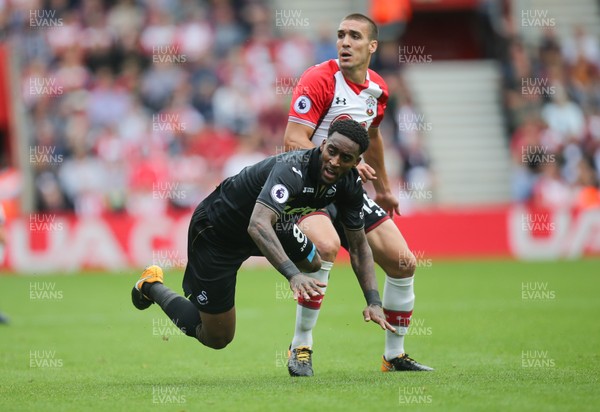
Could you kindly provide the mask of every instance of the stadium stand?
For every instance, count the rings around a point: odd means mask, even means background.
[[[168,0],[160,2],[121,0],[106,2],[97,0],[44,2],[34,0],[11,5],[8,27],[20,52],[22,95],[29,119],[26,133],[34,152],[35,211],[44,212],[74,211],[79,216],[93,216],[108,212],[127,212],[133,214],[158,214],[170,209],[190,209],[224,177],[259,159],[280,151],[292,89],[305,68],[327,58],[335,58],[335,27],[315,27],[310,36],[274,24],[271,6],[263,1],[200,1]],[[427,168],[426,154],[418,144],[408,144],[398,132],[393,112],[384,126],[396,150],[389,153],[393,181],[410,176],[412,168]],[[398,73],[387,71],[393,100],[409,101],[407,90]],[[38,25],[31,25],[30,10],[42,10],[36,17]],[[42,28],[44,22],[61,28]]]

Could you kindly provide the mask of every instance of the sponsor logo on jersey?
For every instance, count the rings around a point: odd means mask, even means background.
[[[302,193],[314,193],[315,189],[312,187],[304,187]]]
[[[303,216],[316,211],[319,209],[309,206],[292,208],[291,206],[287,205],[283,211],[283,214],[290,215],[294,215]]]
[[[294,103],[294,109],[297,113],[302,114],[304,114],[308,112],[311,108],[312,102],[307,96],[303,95],[298,97]]]
[[[333,119],[331,123],[332,124],[339,120],[353,120],[353,118],[348,114],[340,114]],[[360,125],[364,128],[367,129],[367,122],[365,121],[361,122],[360,121]]]
[[[335,104],[338,105],[346,105],[346,98],[341,98],[336,96],[335,99]]]
[[[341,114],[337,116],[332,120],[332,124],[339,120],[352,120],[352,117],[348,114]]]
[[[282,204],[286,202],[288,200],[289,196],[289,192],[287,188],[283,185],[281,184],[275,184],[271,189],[270,193],[273,200],[278,203]]]

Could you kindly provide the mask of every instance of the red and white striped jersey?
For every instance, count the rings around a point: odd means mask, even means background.
[[[385,81],[375,72],[369,69],[367,73],[366,80],[363,84],[355,84],[345,79],[340,70],[337,58],[310,67],[304,72],[294,90],[288,120],[294,122],[306,125],[315,129],[310,141],[318,146],[326,138],[329,127],[333,121],[350,118],[360,123],[366,128],[377,128],[382,121],[388,98],[388,90]]]

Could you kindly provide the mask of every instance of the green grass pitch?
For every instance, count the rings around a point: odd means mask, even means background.
[[[290,378],[284,363],[292,334],[295,306],[284,279],[271,268],[248,268],[239,273],[236,302],[238,323],[235,341],[221,351],[210,350],[172,328],[156,305],[143,312],[135,310],[130,302],[130,290],[138,275],[135,271],[117,274],[85,274],[77,276],[0,276],[0,310],[11,318],[10,325],[0,326],[0,410],[98,411],[282,411],[286,410],[321,411],[569,411],[600,411],[599,371],[600,327],[600,260],[568,262],[530,263],[494,260],[476,261],[432,261],[418,268],[416,284],[417,297],[411,334],[406,338],[406,351],[419,361],[436,368],[434,373],[383,373],[379,371],[385,333],[374,324],[365,324],[360,315],[365,303],[350,267],[342,265],[334,267],[315,336],[314,378]],[[181,271],[167,271],[165,283],[180,292]]]

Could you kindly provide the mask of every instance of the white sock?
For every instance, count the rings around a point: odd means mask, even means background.
[[[414,306],[415,295],[414,294],[414,275],[409,278],[392,278],[386,275],[383,297],[383,308],[387,321],[396,328],[397,334],[386,330],[385,351],[384,355],[387,360],[394,358],[404,353],[404,337],[407,333]]]
[[[313,342],[312,331],[316,324],[320,310],[321,303],[327,287],[322,287],[323,295],[314,298],[308,301],[299,298],[296,311],[296,318],[295,331],[291,346],[292,349],[302,346],[307,346],[312,347]],[[330,270],[333,266],[333,262],[322,261],[320,271],[305,274],[327,284]]]

